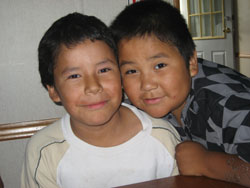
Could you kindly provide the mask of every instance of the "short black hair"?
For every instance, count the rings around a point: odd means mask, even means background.
[[[123,39],[130,39],[134,37],[140,37],[153,34],[161,41],[175,46],[179,51],[186,63],[187,67],[189,66],[189,61],[193,54],[195,49],[195,45],[189,31],[185,20],[178,9],[177,9],[170,4],[166,2],[158,0],[145,0],[143,1],[137,2],[126,7],[113,21],[110,26],[116,42],[117,44]]]
[[[93,16],[89,16],[74,12],[59,19],[52,24],[50,28],[46,31],[39,44],[38,50],[39,68],[41,79],[43,85],[47,90],[47,85],[54,86],[54,74],[53,74],[56,63],[56,60],[62,46],[63,45],[69,48],[74,46],[88,39],[92,41],[99,40],[104,41],[113,51],[117,60],[117,49],[110,30],[102,21],[97,18]]]

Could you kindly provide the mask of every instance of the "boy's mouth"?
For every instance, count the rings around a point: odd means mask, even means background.
[[[107,102],[108,101],[102,101],[100,102],[99,102],[91,104],[86,105],[87,108],[94,110],[102,108]]]
[[[160,102],[162,98],[163,97],[158,97],[156,98],[144,99],[144,102],[147,104],[156,104]]]

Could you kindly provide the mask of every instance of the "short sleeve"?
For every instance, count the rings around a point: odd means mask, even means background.
[[[174,127],[168,122],[164,120],[154,119],[153,121],[152,136],[153,136],[163,144],[173,158],[174,160],[173,170],[171,174],[171,176],[178,175],[179,173],[178,167],[175,158],[175,148],[181,141],[180,136]]]

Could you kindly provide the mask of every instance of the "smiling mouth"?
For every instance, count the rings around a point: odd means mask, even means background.
[[[100,102],[92,104],[87,105],[86,104],[87,108],[94,110],[102,108],[107,102],[108,101],[104,101]]]
[[[156,98],[146,99],[144,99],[144,102],[147,104],[156,104],[160,102],[162,98],[160,97]]]

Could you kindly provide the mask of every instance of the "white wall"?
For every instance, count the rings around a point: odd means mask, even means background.
[[[24,155],[26,145],[29,139],[22,139],[18,140],[6,141],[0,142],[0,175],[3,181],[4,185],[5,188],[19,188],[20,186],[20,176]]]
[[[37,50],[38,44],[43,34],[54,21],[62,16],[75,11],[97,16],[107,24],[127,5],[127,0],[37,0],[1,0],[0,5],[0,58],[0,124],[60,117],[65,113],[62,107],[56,106],[49,98],[47,92],[42,86],[40,82],[40,77],[38,71]],[[21,166],[24,154],[25,147],[28,139],[0,142],[0,175],[4,182],[6,188],[15,188],[19,187]]]

